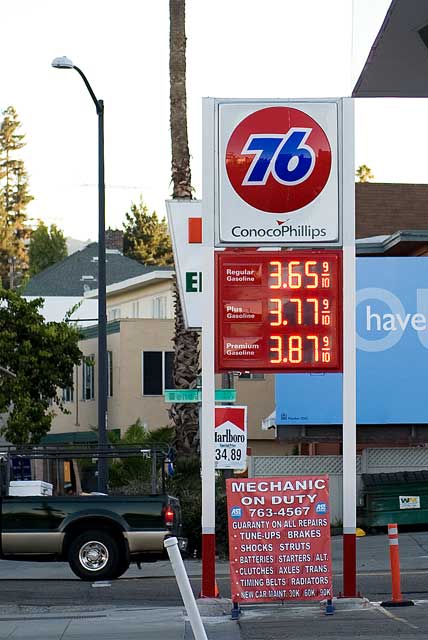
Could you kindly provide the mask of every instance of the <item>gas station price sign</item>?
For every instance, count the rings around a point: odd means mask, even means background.
[[[216,254],[216,286],[217,290],[216,321],[217,336],[216,345],[216,371],[244,370],[266,372],[340,372],[342,367],[342,265],[341,252],[332,250],[290,251],[227,250]]]

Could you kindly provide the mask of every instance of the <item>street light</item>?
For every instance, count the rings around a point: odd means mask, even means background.
[[[97,99],[84,73],[66,56],[53,59],[52,66],[59,69],[73,69],[77,71],[83,80],[95,105],[98,118],[98,198],[99,208],[98,227],[99,231],[98,246],[98,442],[100,449],[106,448],[107,442],[107,345],[106,330],[107,326],[106,307],[106,262],[105,239],[105,193],[104,170],[104,105],[103,100]],[[107,458],[102,455],[98,458],[98,489],[101,493],[106,491],[108,476]]]

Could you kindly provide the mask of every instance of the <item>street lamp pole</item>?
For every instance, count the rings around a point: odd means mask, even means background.
[[[104,105],[103,100],[97,99],[84,73],[68,58],[64,56],[53,59],[52,67],[63,69],[73,69],[77,71],[83,80],[95,105],[98,118],[98,227],[99,234],[98,241],[98,444],[102,454],[107,444],[107,401],[108,385],[107,332],[106,295],[106,258],[105,235],[105,187],[104,164]],[[105,493],[107,488],[108,476],[107,457],[100,455],[98,459],[98,491]]]

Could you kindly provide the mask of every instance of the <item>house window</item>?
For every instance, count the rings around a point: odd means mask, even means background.
[[[112,320],[116,320],[120,319],[121,315],[121,312],[120,307],[116,307],[118,308],[113,308],[109,310],[109,319]]]
[[[149,351],[145,351],[142,355],[142,391],[143,395],[163,395],[165,389],[170,388],[174,388],[172,371],[173,359],[173,352]]]
[[[112,397],[113,395],[113,355],[111,351],[107,351],[108,367],[108,397]]]
[[[152,299],[152,317],[155,319],[165,319],[167,316],[167,300],[166,296],[159,296]]]
[[[134,301],[132,304],[132,314],[133,318],[139,318],[140,316],[139,301]]]
[[[82,396],[83,401],[89,400],[93,400],[95,396],[94,389],[94,362],[96,356],[92,355],[85,358],[83,365],[83,373]]]
[[[67,387],[62,389],[62,398],[63,402],[73,402],[74,400],[74,390],[73,386],[69,386]]]
[[[264,380],[265,377],[263,373],[252,373],[248,371],[245,371],[240,374],[239,379],[261,380]]]

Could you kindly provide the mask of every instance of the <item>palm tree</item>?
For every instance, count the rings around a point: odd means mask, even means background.
[[[191,175],[187,128],[186,71],[185,0],[169,0],[170,29],[170,58],[169,62],[170,84],[170,113],[171,147],[172,152],[171,173],[173,188],[172,199],[192,199]],[[177,286],[175,282],[175,322],[174,349],[174,382],[177,389],[196,388],[199,371],[199,340],[197,332],[186,330]],[[195,454],[199,449],[198,409],[196,404],[173,404],[169,413],[175,427],[175,446],[178,456]]]

